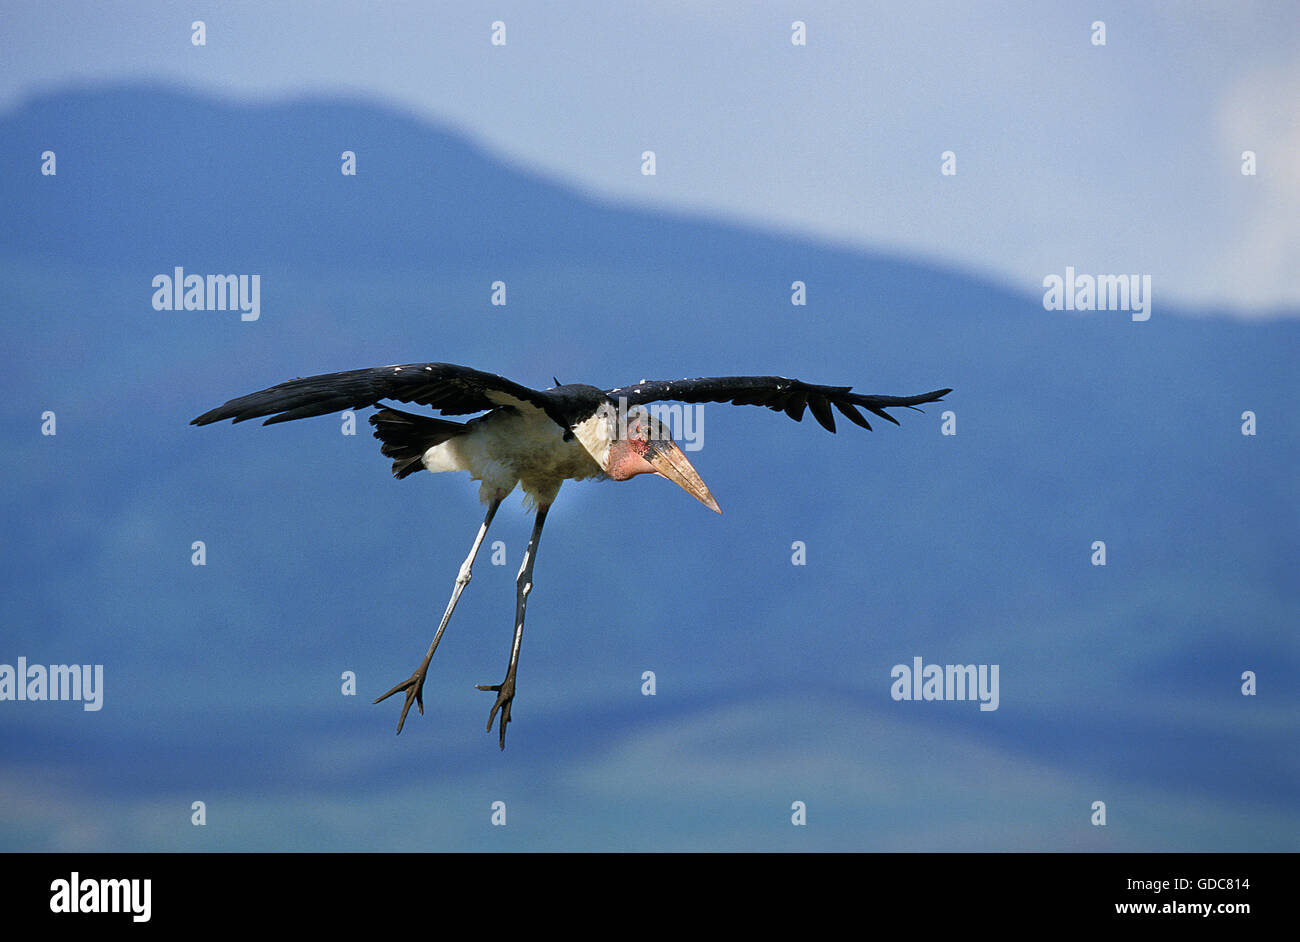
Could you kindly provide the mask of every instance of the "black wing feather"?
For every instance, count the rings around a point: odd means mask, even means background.
[[[851,386],[827,386],[810,384],[794,379],[772,376],[699,378],[664,381],[649,381],[607,390],[606,395],[616,401],[623,397],[630,406],[665,400],[693,403],[723,402],[739,405],[760,405],[776,411],[783,411],[796,421],[801,421],[806,407],[820,424],[833,433],[835,424],[832,406],[856,425],[871,430],[871,424],[858,412],[857,406],[897,425],[898,421],[885,409],[899,407],[914,408],[921,404],[940,401],[951,389],[945,388],[914,396],[905,397],[854,393]]]
[[[855,424],[868,430],[871,430],[871,426],[851,402],[836,400],[832,400],[835,407],[839,412],[848,418]]]
[[[828,399],[814,396],[808,399],[809,408],[816,420],[831,433],[835,433],[835,423],[833,413]]]
[[[350,409],[364,408],[388,399],[432,406],[444,415],[460,415],[484,411],[510,404],[502,397],[509,397],[548,411],[554,404],[545,393],[528,388],[497,375],[451,364],[425,363],[362,369],[296,379],[232,400],[192,420],[191,424],[200,426],[228,419],[238,422],[269,416],[263,424],[271,424]]]

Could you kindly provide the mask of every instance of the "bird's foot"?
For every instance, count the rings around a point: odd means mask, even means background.
[[[400,691],[405,691],[406,696],[397,727],[397,735],[401,733],[409,709],[413,701],[417,704],[420,714],[423,715],[422,690],[427,673],[428,665],[427,660],[411,677],[395,686],[386,693],[374,700],[376,704]]]
[[[498,685],[476,685],[476,689],[497,693],[497,697],[490,714],[486,729],[490,732],[498,711],[502,711],[499,726],[499,746],[503,751],[507,724],[511,721],[511,706],[515,693],[515,682],[513,676],[508,676],[503,683]]]

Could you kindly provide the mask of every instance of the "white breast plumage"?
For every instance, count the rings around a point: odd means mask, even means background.
[[[564,480],[605,477],[604,472],[578,440],[571,436],[566,442],[563,429],[539,410],[503,409],[474,420],[468,433],[431,447],[424,455],[423,464],[430,472],[465,471],[481,482],[480,499],[485,503],[508,494],[518,484],[526,493],[525,505],[551,502]]]

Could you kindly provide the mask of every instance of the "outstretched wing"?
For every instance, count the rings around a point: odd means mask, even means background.
[[[345,410],[363,408],[388,399],[431,406],[444,415],[460,415],[488,410],[501,406],[534,407],[545,410],[551,404],[545,394],[496,375],[461,366],[441,363],[426,363],[369,368],[296,379],[234,399],[192,420],[191,424],[200,426],[228,419],[238,422],[268,416],[265,425]]]
[[[904,397],[853,393],[851,386],[838,387],[808,384],[798,380],[772,376],[722,377],[643,382],[605,391],[615,401],[624,398],[629,406],[664,400],[692,403],[709,402],[725,402],[737,405],[758,405],[784,412],[796,421],[801,421],[806,407],[828,431],[836,432],[832,406],[857,425],[870,430],[872,426],[856,407],[861,407],[888,421],[899,424],[885,409],[895,407],[911,407],[939,400],[952,389],[942,389],[914,396]]]

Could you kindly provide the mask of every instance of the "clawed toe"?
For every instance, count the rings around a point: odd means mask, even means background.
[[[500,749],[504,750],[505,736],[507,724],[511,721],[511,707],[514,696],[514,683],[511,678],[499,685],[475,685],[479,690],[497,693],[497,697],[491,710],[486,729],[490,732],[499,709],[501,713],[501,717],[499,725],[499,743]]]
[[[411,704],[415,702],[421,715],[423,715],[422,690],[426,675],[426,670],[418,670],[411,677],[395,686],[387,692],[372,702],[377,704],[400,691],[406,691],[405,700],[398,723],[396,732],[400,735]]]

